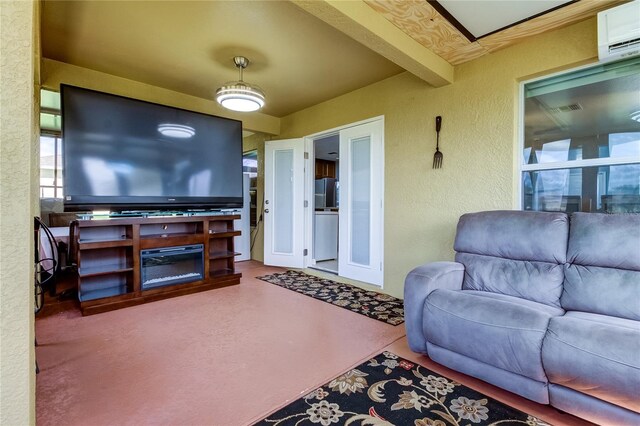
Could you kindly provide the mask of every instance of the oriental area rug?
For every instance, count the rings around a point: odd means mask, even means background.
[[[331,381],[257,423],[261,426],[345,425],[370,426],[407,425],[413,426],[512,425],[549,426],[549,424],[506,405],[389,352],[384,352]]]
[[[265,276],[257,277],[259,279],[335,305],[380,321],[393,325],[398,325],[404,323],[404,313],[402,300],[386,294],[365,290],[352,285],[340,283],[327,279],[314,276],[298,271],[288,270],[288,271]]]

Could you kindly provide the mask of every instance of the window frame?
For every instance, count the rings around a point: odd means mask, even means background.
[[[515,185],[516,185],[515,209],[524,211],[524,196],[523,173],[533,171],[540,171],[562,169],[570,169],[597,166],[611,166],[633,164],[640,164],[640,160],[635,157],[608,157],[589,159],[560,161],[558,162],[531,164],[524,164],[523,157],[525,141],[525,128],[524,124],[525,116],[525,86],[530,83],[553,78],[606,64],[606,62],[597,61],[597,62],[587,64],[572,68],[567,69],[525,80],[520,81],[518,91],[518,104],[519,108],[518,121],[518,143],[516,151],[514,154],[517,172]]]

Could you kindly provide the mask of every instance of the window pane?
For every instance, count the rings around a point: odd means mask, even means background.
[[[257,175],[258,162],[257,157],[257,149],[243,154],[243,172],[250,173],[250,177],[256,177]]]
[[[56,138],[57,155],[56,158],[56,168],[61,170],[62,168],[62,139],[58,138]]]
[[[250,179],[250,186],[249,190],[250,198],[250,227],[255,228],[257,225],[257,179],[258,165],[257,150],[253,150],[243,154],[243,173],[249,173]]]
[[[351,183],[350,191],[352,214],[350,226],[351,228],[351,249],[349,258],[352,263],[368,266],[370,265],[370,233],[371,211],[371,141],[369,136],[351,140]]]
[[[40,185],[44,185],[53,186],[54,184],[55,155],[55,151],[56,137],[40,136]]]
[[[44,112],[40,114],[40,125],[41,129],[57,131],[61,131],[61,116],[58,114],[44,113]]]
[[[525,85],[524,122],[524,145],[523,160],[524,164],[537,164],[600,158],[635,158],[640,161],[640,59],[637,58],[616,63],[602,65],[568,74],[534,82]]]
[[[55,192],[53,187],[41,187],[41,193],[40,197],[43,198],[54,198],[55,196]]]
[[[43,89],[40,92],[41,98],[40,105],[44,108],[55,110],[60,110],[60,95],[59,93]]]
[[[293,224],[293,154],[293,150],[289,149],[287,150],[278,150],[275,152],[274,183],[274,211],[273,250],[278,253],[293,254]]]
[[[524,172],[523,177],[524,209],[529,210],[570,212],[583,211],[615,213],[630,212],[640,213],[640,164],[621,165]]]

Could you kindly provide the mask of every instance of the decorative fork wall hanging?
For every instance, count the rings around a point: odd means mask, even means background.
[[[439,135],[441,128],[442,121],[442,117],[441,116],[437,116],[435,120],[436,120],[436,128],[437,138],[436,151],[434,155],[433,162],[433,168],[436,169],[441,168],[443,159],[443,154],[440,152],[439,147]]]

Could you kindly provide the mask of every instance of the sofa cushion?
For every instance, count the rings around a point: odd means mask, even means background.
[[[634,320],[640,320],[640,271],[568,264],[565,268],[565,277],[561,302],[562,306],[566,309],[607,315]]]
[[[629,319],[640,320],[640,214],[617,214],[573,213],[571,217],[571,225],[564,285],[561,303],[566,310],[575,310],[616,316]]]
[[[640,330],[640,322],[608,316],[589,313],[571,311],[560,317],[552,317],[544,342],[542,352],[543,365],[550,382],[569,388],[634,411],[640,411]]]
[[[567,262],[574,264],[616,268],[640,271],[640,214],[609,214],[587,213],[572,213],[568,249]]]
[[[562,213],[508,211],[490,211],[463,215],[459,220],[454,248],[457,252],[456,261],[465,265],[465,274],[463,288],[469,290],[482,290],[519,297],[559,307],[564,273],[561,265],[565,263],[569,228],[568,216]]]
[[[521,261],[463,253],[459,253],[455,257],[456,261],[465,265],[463,289],[468,290],[477,290],[502,294],[518,297],[553,306],[560,307],[560,298],[563,290],[564,266],[552,263],[529,261]]]
[[[569,228],[569,219],[565,213],[536,212],[528,211],[488,211],[484,212],[465,214],[459,218],[454,246],[455,251],[517,260],[536,261],[560,264],[565,263],[566,257]]]
[[[435,290],[426,299],[424,310],[424,333],[427,341],[446,349],[499,368],[545,383],[547,379],[542,367],[540,354],[542,343],[550,318],[554,315],[563,315],[561,309],[507,295],[501,295],[485,292],[481,295],[473,291]]]

